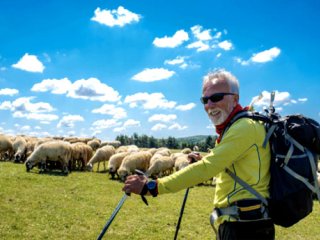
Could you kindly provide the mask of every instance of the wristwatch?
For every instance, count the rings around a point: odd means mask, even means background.
[[[154,180],[148,180],[144,186],[141,192],[141,195],[145,195],[149,192],[153,197],[156,197],[158,195],[157,182]]]

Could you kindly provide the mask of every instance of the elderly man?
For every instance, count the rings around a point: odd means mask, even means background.
[[[242,118],[238,120],[224,133],[225,127],[236,114],[244,109],[239,103],[239,84],[237,79],[230,73],[224,70],[217,70],[204,76],[201,101],[208,116],[215,126],[218,137],[216,147],[205,157],[192,153],[188,156],[199,161],[169,176],[155,180],[148,180],[143,176],[132,175],[128,177],[123,188],[124,192],[155,196],[179,191],[203,182],[216,176],[216,186],[214,200],[214,222],[219,225],[217,239],[274,239],[275,233],[273,222],[268,216],[263,203],[237,183],[225,170],[228,169],[251,186],[264,197],[269,197],[268,187],[270,179],[270,147],[263,148],[262,144],[266,134],[263,124],[248,118]],[[235,207],[240,210],[236,213],[229,211]]]

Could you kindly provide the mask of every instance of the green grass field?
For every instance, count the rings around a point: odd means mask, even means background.
[[[92,239],[96,239],[111,214],[123,195],[121,189],[124,184],[110,179],[106,173],[86,172],[74,172],[65,177],[58,173],[54,174],[38,174],[36,168],[27,174],[24,165],[7,162],[0,162],[0,239]],[[156,198],[148,197],[149,206],[144,205],[139,196],[132,196],[128,198],[105,235],[104,239],[112,239],[116,240],[125,239],[167,239],[173,239],[185,191],[178,192],[180,193],[163,195]],[[214,233],[209,222],[209,215],[212,209],[212,203],[214,191],[213,186],[198,186],[190,189],[188,198],[179,234],[178,239],[214,239]],[[303,239],[314,240],[319,239],[320,208],[319,203],[315,202],[314,210],[312,214],[291,228],[287,229],[276,227],[276,239],[289,239],[296,240]]]

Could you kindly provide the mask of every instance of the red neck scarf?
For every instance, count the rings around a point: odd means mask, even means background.
[[[243,108],[240,104],[237,104],[229,115],[227,119],[221,124],[215,126],[216,129],[216,133],[219,135],[217,139],[217,142],[220,143],[222,136],[223,131],[227,125],[236,114],[240,111],[244,110],[248,110],[248,107]]]

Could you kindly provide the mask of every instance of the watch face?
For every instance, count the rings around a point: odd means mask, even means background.
[[[152,190],[150,189],[155,189],[156,187],[156,182],[154,181],[150,181],[147,183],[148,189]]]

